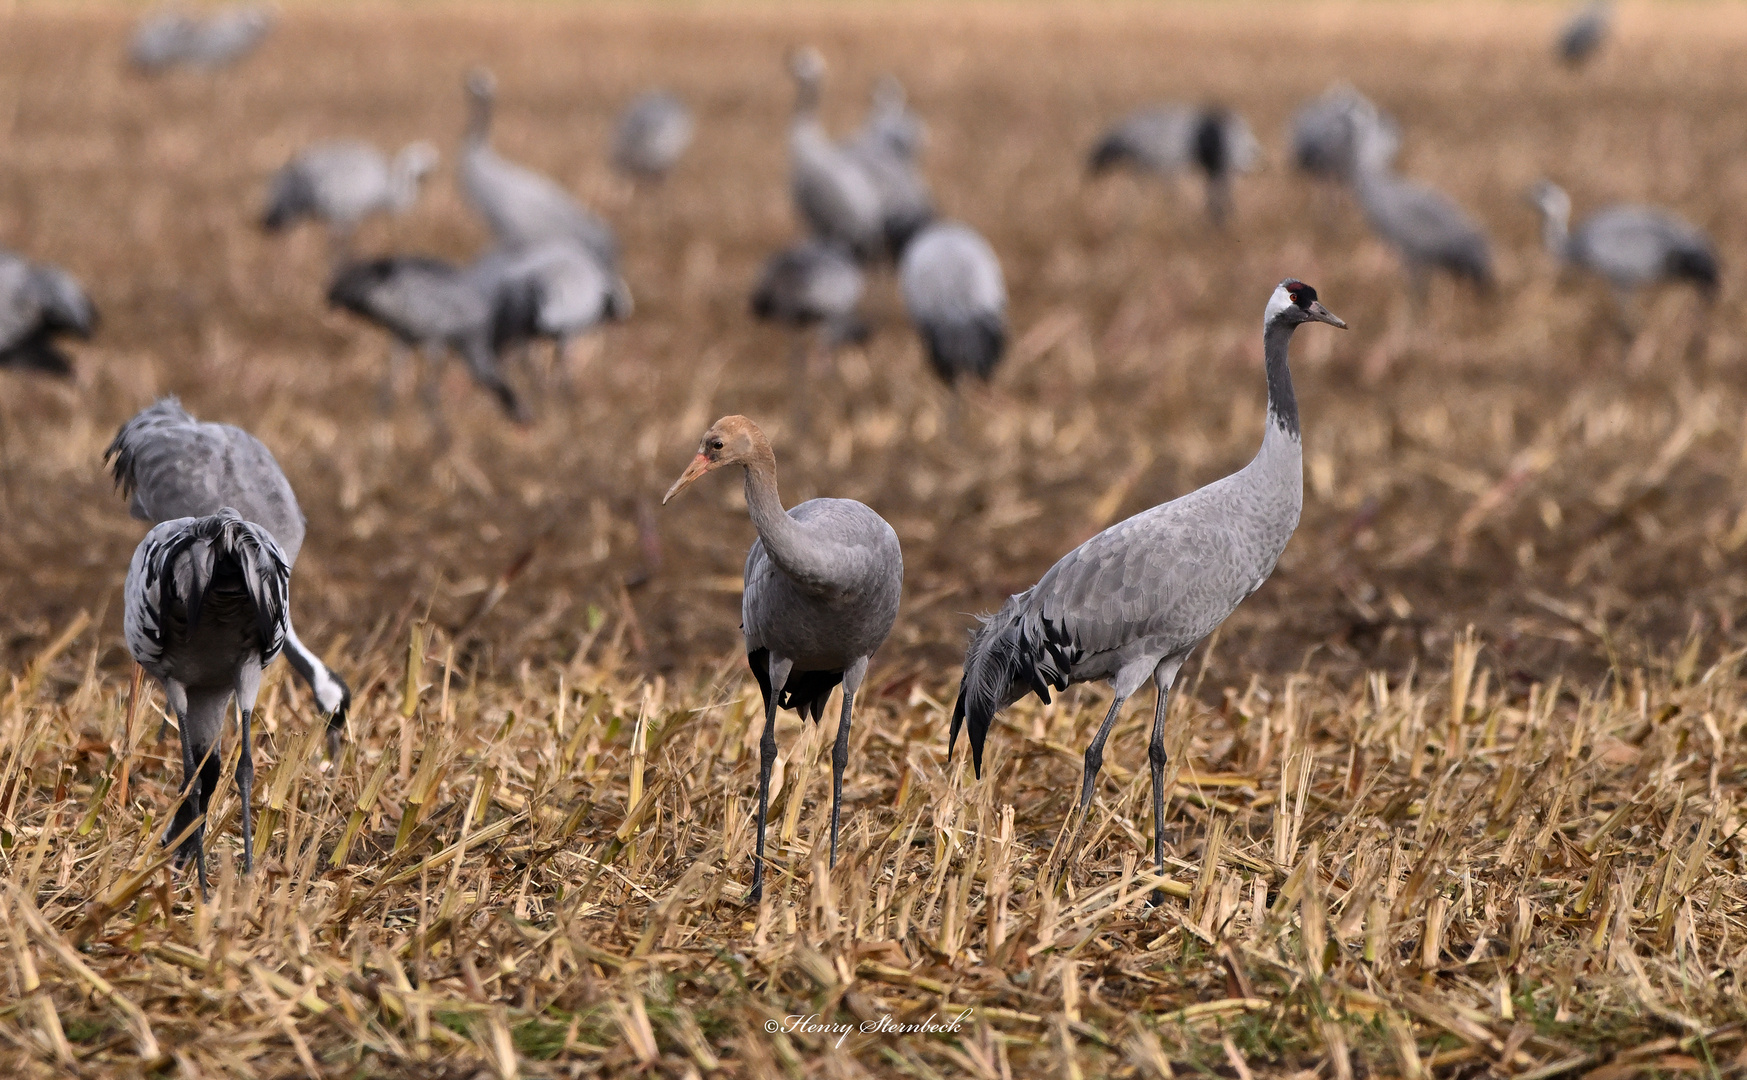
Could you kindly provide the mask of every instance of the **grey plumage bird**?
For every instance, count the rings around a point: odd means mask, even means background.
[[[656,90],[641,94],[629,104],[618,120],[611,159],[618,170],[636,180],[659,181],[675,166],[692,141],[695,130],[694,116],[684,103],[668,91]]]
[[[430,143],[421,141],[408,144],[390,161],[378,148],[357,140],[334,140],[307,147],[272,177],[262,224],[269,232],[285,229],[306,218],[320,220],[327,226],[335,253],[342,251],[360,222],[377,213],[405,213],[416,203],[422,181],[438,163],[438,153]]]
[[[1583,66],[1596,54],[1611,30],[1613,11],[1612,0],[1592,0],[1576,10],[1562,27],[1555,43],[1555,55],[1566,65],[1575,68]]]
[[[1363,213],[1372,230],[1397,253],[1407,273],[1413,297],[1424,300],[1429,274],[1434,268],[1471,281],[1483,291],[1490,291],[1494,281],[1490,243],[1478,222],[1445,194],[1430,186],[1395,174],[1386,164],[1392,147],[1380,125],[1350,113],[1346,120],[1354,136],[1352,181]]]
[[[949,754],[962,726],[967,730],[976,770],[980,778],[985,739],[998,710],[1033,692],[1047,703],[1050,692],[1093,679],[1111,683],[1115,699],[1085,754],[1078,818],[1083,826],[1107,739],[1126,701],[1151,680],[1157,693],[1149,756],[1152,777],[1155,868],[1162,872],[1164,733],[1169,691],[1184,661],[1272,572],[1298,522],[1302,503],[1302,441],[1288,361],[1289,342],[1296,327],[1310,321],[1346,326],[1320,303],[1313,288],[1289,278],[1274,290],[1264,312],[1264,343],[1268,414],[1260,449],[1251,462],[1234,474],[1112,526],[1063,557],[1034,586],[1010,598],[973,636],[951,722]]]
[[[1000,264],[992,248],[977,231],[959,222],[939,222],[924,229],[906,248],[899,266],[899,286],[909,317],[923,340],[929,360],[938,376],[951,387],[967,374],[988,381],[1007,344],[1006,293]]]
[[[842,247],[864,261],[878,258],[887,248],[885,211],[880,189],[855,154],[834,142],[825,130],[818,114],[824,68],[823,57],[814,49],[802,48],[789,55],[789,69],[798,90],[789,136],[791,194],[799,219],[814,237]]]
[[[751,297],[751,310],[755,317],[801,329],[820,328],[824,345],[828,350],[840,343],[864,339],[868,331],[857,312],[865,290],[865,275],[855,261],[841,248],[816,240],[809,240],[772,255],[762,267]]]
[[[275,16],[269,7],[251,4],[236,4],[215,9],[203,15],[173,8],[156,11],[145,16],[137,26],[129,50],[130,61],[142,72],[155,74],[178,65],[216,69],[239,60],[257,47],[272,27]]]
[[[524,424],[530,418],[527,410],[503,376],[492,345],[495,315],[491,300],[467,271],[435,259],[418,256],[397,256],[350,263],[338,268],[327,295],[330,305],[348,310],[387,330],[401,347],[418,348],[425,357],[424,398],[439,431],[444,429],[437,401],[436,374],[445,349],[460,355],[473,379],[492,393],[512,419]],[[391,399],[393,375],[391,370],[384,397]],[[401,353],[396,351],[391,362],[398,367]]]
[[[473,208],[483,217],[499,245],[518,248],[551,239],[567,238],[584,245],[607,267],[617,267],[617,242],[610,227],[548,177],[502,158],[490,147],[491,126],[496,94],[496,80],[488,71],[476,70],[465,80],[471,111],[459,163],[462,188]]]
[[[1223,225],[1230,211],[1232,177],[1252,171],[1260,164],[1260,146],[1243,117],[1221,105],[1195,106],[1168,104],[1136,110],[1121,119],[1101,136],[1088,156],[1088,168],[1096,176],[1120,165],[1170,178],[1192,168],[1204,174],[1207,211],[1215,225]]]
[[[870,330],[858,311],[865,289],[865,274],[849,253],[838,246],[818,240],[808,240],[772,255],[763,265],[751,297],[751,311],[756,318],[785,325],[796,331],[790,353],[790,374],[795,426],[803,432],[809,427],[811,349],[807,334],[817,330],[817,349],[828,357],[842,344],[866,341]]]
[[[568,345],[571,340],[607,322],[628,319],[633,307],[630,289],[619,275],[601,264],[592,251],[569,239],[554,239],[517,249],[499,249],[479,259],[466,271],[491,308],[492,350],[501,357],[506,349],[523,347],[533,340],[553,341],[560,377],[568,384]]]
[[[1383,168],[1391,167],[1400,145],[1400,128],[1397,122],[1349,84],[1342,82],[1331,86],[1320,96],[1304,104],[1294,115],[1291,126],[1293,160],[1301,171],[1325,179],[1341,181],[1348,179],[1356,156],[1354,122],[1372,124],[1378,144],[1372,153]]]
[[[788,708],[818,723],[834,686],[843,685],[842,707],[832,755],[831,862],[836,864],[843,777],[847,763],[853,703],[872,656],[890,632],[899,606],[904,571],[897,534],[885,520],[861,502],[841,499],[810,499],[785,512],[777,489],[774,452],[760,429],[744,416],[727,416],[718,421],[705,433],[695,458],[662,499],[664,504],[702,475],[725,466],[742,466],[748,511],[759,534],[745,564],[742,624],[749,664],[764,696],[765,724],[761,738],[756,854],[750,898],[757,901],[762,892],[770,778],[776,755],[775,726],[778,709]]]
[[[33,263],[10,252],[0,251],[0,369],[30,370],[64,377],[72,375],[71,361],[55,342],[61,336],[90,337],[98,325],[97,312],[77,281],[63,269],[47,264]]]
[[[275,539],[288,567],[295,565],[305,536],[306,523],[293,489],[270,450],[250,433],[230,425],[198,421],[185,411],[176,397],[166,397],[142,410],[121,427],[104,454],[116,483],[128,500],[131,516],[154,524],[181,518],[204,518],[231,507],[245,520],[265,528]],[[286,612],[283,647],[289,663],[310,690],[318,709],[328,717],[327,742],[329,757],[338,757],[352,695],[345,681],[300,641]]]
[[[1685,281],[1694,284],[1707,299],[1714,299],[1720,279],[1715,248],[1702,229],[1663,209],[1638,205],[1612,205],[1596,211],[1573,228],[1570,223],[1571,201],[1564,190],[1550,181],[1541,181],[1530,191],[1530,198],[1543,217],[1543,239],[1549,252],[1568,264],[1593,272],[1607,281],[1622,298],[1648,285],[1666,281]]]
[[[280,653],[288,633],[289,562],[267,528],[245,521],[229,507],[211,516],[172,519],[155,526],[135,549],[124,585],[123,635],[134,659],[159,682],[178,723],[183,763],[182,798],[163,840],[168,843],[209,812],[221,772],[223,720],[233,695],[238,703],[241,754],[237,768],[245,872],[252,869],[251,801],[253,768],[250,724],[263,670]],[[194,858],[203,894],[208,880],[204,850],[204,819],[177,850],[180,863]]]

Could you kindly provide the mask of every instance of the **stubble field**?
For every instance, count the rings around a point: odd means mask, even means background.
[[[1404,5],[846,6],[290,8],[262,50],[231,71],[145,81],[124,70],[127,11],[24,6],[0,16],[0,243],[79,275],[105,318],[71,385],[0,374],[0,1070],[10,1075],[361,1076],[777,1075],[1466,1076],[1729,1072],[1747,1057],[1742,819],[1747,575],[1747,340],[1737,268],[1747,264],[1746,12],[1712,6],[1628,6],[1601,61],[1577,75],[1550,62],[1554,8]],[[1353,329],[1307,328],[1293,354],[1307,450],[1305,516],[1275,575],[1189,664],[1176,703],[1165,904],[1151,909],[1144,700],[1118,725],[1077,862],[1059,889],[1048,872],[1107,689],[1091,686],[1004,713],[981,782],[945,753],[946,718],[972,613],[991,609],[1097,528],[1227,473],[1253,454],[1264,414],[1259,315],[1275,282],[1302,276]],[[561,179],[619,230],[637,314],[579,349],[578,394],[537,393],[537,423],[516,431],[453,370],[443,396],[454,437],[439,443],[412,395],[379,412],[384,339],[323,308],[324,238],[255,229],[265,177],[302,143],[336,135],[439,142],[446,162],[412,214],[365,228],[360,248],[470,258],[486,241],[452,181],[465,70],[483,62],[499,75],[498,150]],[[167,867],[155,839],[176,792],[176,736],[159,737],[161,694],[131,689],[118,592],[142,529],[104,474],[100,454],[120,422],[161,393],[262,437],[285,467],[310,522],[292,593],[300,631],[357,693],[346,752],[326,764],[308,694],[278,670],[257,713],[257,874],[237,874],[234,790],[220,794],[212,901]],[[992,387],[954,406],[926,369],[886,273],[869,290],[876,335],[819,381],[809,436],[788,424],[787,339],[745,313],[758,262],[795,234],[786,191],[787,47],[809,41],[825,53],[827,123],[852,131],[878,73],[900,75],[931,132],[923,166],[942,210],[979,228],[1005,264],[1014,344]],[[858,703],[840,865],[823,867],[831,734],[783,717],[768,900],[747,908],[759,711],[737,635],[739,568],[752,534],[736,481],[717,476],[658,506],[711,419],[745,412],[773,435],[785,499],[858,497],[893,522],[906,551],[905,607]],[[1456,196],[1494,235],[1501,288],[1485,300],[1441,281],[1421,312],[1349,201],[1294,174],[1282,149],[1292,109],[1344,77],[1403,121],[1403,170]],[[1522,191],[1545,174],[1586,210],[1620,199],[1667,204],[1713,233],[1725,272],[1714,309],[1677,290],[1644,298],[1630,345],[1615,336],[1604,288],[1553,267]],[[1108,119],[1152,99],[1222,100],[1244,113],[1269,149],[1270,168],[1239,182],[1232,228],[1210,229],[1197,190],[1083,177],[1083,152]],[[699,138],[665,186],[631,191],[605,165],[613,115],[636,91],[659,83],[697,110]],[[900,1024],[963,1018],[944,1034],[874,1030]],[[787,1030],[801,1016],[866,1032]]]

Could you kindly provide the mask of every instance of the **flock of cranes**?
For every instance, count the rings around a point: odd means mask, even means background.
[[[1099,679],[1113,684],[1115,699],[1086,752],[1078,808],[1084,824],[1107,740],[1126,702],[1151,682],[1157,695],[1150,747],[1155,868],[1162,872],[1166,709],[1172,684],[1189,654],[1266,581],[1296,527],[1303,501],[1301,432],[1288,351],[1296,328],[1314,321],[1345,329],[1310,285],[1290,277],[1269,294],[1262,317],[1267,416],[1255,458],[1234,474],[1112,526],[1063,556],[1041,579],[981,622],[969,645],[948,739],[949,755],[964,728],[978,776],[996,714],[1021,698]],[[263,671],[282,651],[328,719],[328,752],[341,750],[351,691],[296,635],[289,591],[305,528],[294,490],[268,448],[241,428],[195,420],[171,397],[145,408],[121,428],[106,454],[133,516],[154,524],[133,554],[124,586],[124,633],[131,655],[163,687],[180,732],[184,771],[181,798],[164,838],[207,884],[204,823],[218,780],[224,717],[233,698],[240,714],[239,788],[245,870],[252,864],[250,720]],[[439,426],[433,370],[450,351],[518,422],[532,414],[503,372],[504,357],[549,340],[561,360],[571,339],[633,313],[614,230],[551,178],[500,156],[490,144],[497,81],[480,69],[465,78],[469,115],[457,164],[462,191],[492,235],[492,245],[465,266],[418,254],[355,256],[352,235],[370,215],[407,212],[439,158],[422,140],[389,157],[363,142],[329,141],[306,148],[270,179],[262,226],[277,231],[311,219],[329,230],[329,303],[379,326],[393,338],[385,404],[408,351],[425,355],[424,395]],[[795,328],[796,414],[804,420],[813,357],[870,333],[859,309],[871,274],[890,271],[931,368],[947,386],[994,375],[1008,340],[1006,285],[996,251],[972,226],[940,216],[918,163],[927,133],[894,78],[879,82],[864,126],[848,140],[833,139],[819,117],[826,65],[817,51],[802,47],[787,57],[796,95],[788,136],[789,189],[804,236],[766,261],[751,295],[751,314]],[[746,559],[741,623],[749,664],[763,696],[756,851],[749,897],[762,896],[776,717],[783,708],[819,722],[834,690],[843,696],[832,758],[831,859],[836,859],[854,699],[899,610],[904,565],[897,533],[874,509],[854,500],[818,498],[784,509],[771,441],[751,419],[728,415],[712,425],[663,503],[714,469],[741,468],[747,510],[758,535]],[[1351,86],[1337,85],[1297,113],[1290,148],[1298,169],[1349,189],[1370,228],[1397,253],[1414,296],[1435,270],[1493,287],[1492,247],[1478,222],[1439,190],[1394,171],[1402,127]],[[1719,282],[1715,252],[1701,231],[1667,211],[1635,206],[1602,208],[1573,228],[1566,193],[1545,181],[1530,191],[1553,256],[1603,277],[1622,295],[1659,280],[1689,280],[1710,296]],[[1162,175],[1200,171],[1212,224],[1229,228],[1236,180],[1260,164],[1262,148],[1243,117],[1220,105],[1161,104],[1124,116],[1091,147],[1091,172],[1122,166]],[[97,312],[65,272],[0,253],[0,366],[68,373],[56,337],[93,333]],[[272,20],[254,8],[232,8],[203,20],[180,12],[142,23],[132,56],[141,67],[225,64],[253,47]],[[650,91],[625,110],[610,153],[616,167],[639,184],[658,185],[686,151],[696,127],[689,109],[668,92]],[[1609,8],[1591,4],[1560,37],[1559,56],[1580,64],[1604,39]]]

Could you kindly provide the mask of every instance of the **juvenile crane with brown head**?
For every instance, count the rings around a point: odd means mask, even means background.
[[[859,501],[827,498],[808,500],[785,512],[777,488],[774,453],[764,433],[748,418],[732,414],[717,421],[704,435],[695,458],[663,498],[664,504],[707,472],[732,465],[743,468],[747,508],[758,534],[745,561],[742,624],[749,664],[764,696],[765,724],[761,738],[756,853],[750,901],[762,897],[770,777],[776,756],[775,724],[778,708],[789,708],[818,722],[834,687],[843,684],[842,708],[832,756],[831,862],[836,863],[843,779],[848,757],[853,701],[871,658],[893,628],[902,589],[902,558],[896,531],[875,512]]]

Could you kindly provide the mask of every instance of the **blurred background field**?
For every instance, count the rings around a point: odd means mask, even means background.
[[[756,1075],[817,1061],[842,1074],[1157,1075],[1162,1060],[1223,1073],[1396,1074],[1722,1068],[1741,1050],[1737,970],[1740,608],[1747,591],[1747,348],[1739,267],[1747,266],[1747,8],[1628,4],[1601,58],[1578,74],[1551,62],[1557,6],[1365,4],[288,7],[262,50],[231,71],[140,80],[122,62],[132,9],[22,5],[0,17],[0,241],[78,274],[105,317],[71,385],[0,373],[0,673],[0,808],[15,1000],[0,1009],[0,1051],[26,1070],[126,1071],[153,1056],[191,1075],[469,1075],[630,1069]],[[1139,713],[1118,729],[1091,843],[1066,897],[1033,891],[1107,690],[1016,710],[980,785],[945,769],[945,716],[970,622],[1099,528],[1241,466],[1262,429],[1261,304],[1287,274],[1308,280],[1353,330],[1300,336],[1294,358],[1307,452],[1304,519],[1276,574],[1189,666],[1190,768],[1169,823],[1184,896],[1147,915],[1132,875],[1147,838]],[[173,743],[155,744],[156,706],[129,713],[118,591],[140,534],[100,462],[117,425],[164,392],[202,418],[245,425],[278,454],[310,521],[292,592],[300,630],[357,692],[353,747],[331,770],[317,764],[301,687],[274,684],[258,793],[279,786],[263,872],[222,886],[205,914],[169,889],[141,823],[171,803]],[[543,395],[525,432],[449,372],[450,446],[437,444],[414,399],[378,412],[383,338],[325,309],[323,236],[264,237],[255,226],[268,174],[316,137],[437,141],[446,161],[413,214],[365,226],[359,248],[469,257],[486,242],[452,182],[466,70],[481,63],[499,75],[498,148],[562,181],[618,229],[637,314],[585,343],[577,396]],[[869,290],[876,334],[819,383],[809,437],[788,426],[786,339],[745,310],[759,261],[795,234],[786,186],[787,48],[810,41],[826,55],[826,123],[848,132],[879,73],[897,73],[931,132],[923,166],[942,210],[979,228],[1004,262],[1015,342],[992,387],[955,407],[926,369],[887,274]],[[657,504],[711,419],[746,413],[773,435],[787,502],[825,494],[863,499],[894,523],[906,551],[905,607],[874,667],[850,773],[849,856],[830,884],[808,855],[829,794],[817,735],[784,718],[788,868],[765,910],[743,911],[754,740],[737,629],[740,566],[753,535],[736,482],[717,477],[665,510]],[[1484,220],[1497,245],[1500,288],[1490,299],[1440,281],[1420,313],[1349,199],[1294,173],[1282,137],[1292,110],[1341,78],[1403,121],[1402,171],[1439,185]],[[1624,199],[1674,207],[1717,239],[1724,287],[1709,316],[1680,289],[1649,296],[1629,347],[1612,332],[1604,286],[1557,272],[1522,193],[1545,175],[1585,210]],[[1231,229],[1210,229],[1195,188],[1084,177],[1084,150],[1114,115],[1158,99],[1226,102],[1256,127],[1270,167],[1238,182]],[[698,140],[664,186],[634,192],[606,167],[612,117],[647,85],[667,85],[697,112]],[[766,1016],[953,1012],[984,1008],[962,1040],[769,1037]],[[379,776],[344,867],[329,867],[355,803]],[[409,640],[421,650],[422,705],[404,698]],[[1156,1020],[1208,999],[1245,1004]],[[136,1004],[116,1007],[77,964]]]

